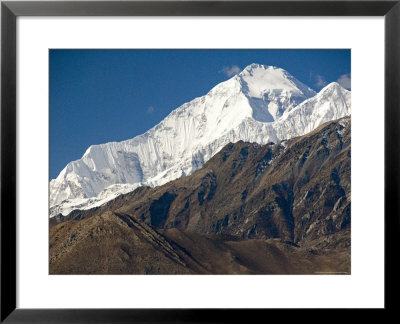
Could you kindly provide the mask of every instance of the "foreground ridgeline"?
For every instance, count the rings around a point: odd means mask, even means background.
[[[64,217],[59,215],[50,219],[50,274],[59,274],[247,274],[291,274],[350,273],[350,224],[351,216],[350,181],[351,133],[350,116],[321,125],[305,135],[285,141],[263,145],[240,141],[226,145],[200,168],[192,174],[157,187],[142,186],[132,192],[121,195],[97,208],[85,210],[76,210]]]
[[[99,206],[121,194],[127,193],[141,186],[155,187],[191,174],[200,168],[226,145],[240,141],[259,144],[276,143],[311,132],[323,123],[351,115],[350,92],[336,83],[331,83],[317,93],[282,69],[277,67],[252,64],[245,68],[242,72],[228,80],[217,85],[205,95],[182,105],[173,111],[161,122],[143,134],[122,142],[113,142],[89,147],[81,159],[69,163],[56,178],[50,181],[50,218],[59,214],[66,215],[76,209],[87,209]]]

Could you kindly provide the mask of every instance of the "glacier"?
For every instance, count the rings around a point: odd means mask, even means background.
[[[69,162],[56,178],[50,181],[50,217],[60,214],[65,215],[75,209],[87,209],[99,206],[121,194],[127,193],[142,185],[157,186],[192,173],[199,168],[229,142],[236,142],[240,140],[262,144],[279,141],[306,134],[325,122],[343,117],[351,114],[351,93],[335,82],[329,84],[318,93],[298,80],[286,71],[278,67],[258,64],[251,64],[238,74],[214,87],[205,95],[186,103],[174,110],[163,120],[145,133],[125,141],[90,146],[80,160]]]

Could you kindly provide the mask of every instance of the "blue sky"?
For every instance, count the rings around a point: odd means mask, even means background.
[[[128,139],[143,133],[158,123],[174,109],[186,102],[205,94],[218,83],[228,79],[251,63],[274,65],[285,69],[299,80],[317,91],[330,82],[337,81],[346,87],[350,88],[351,65],[350,50],[49,50],[50,122],[50,179],[55,178],[68,162],[79,159],[90,145]]]

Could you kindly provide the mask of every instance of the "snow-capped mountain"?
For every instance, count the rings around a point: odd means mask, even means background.
[[[81,159],[69,163],[61,172],[58,177],[50,181],[50,217],[60,213],[64,215],[75,209],[86,209],[100,205],[123,193],[130,191],[141,185],[157,186],[191,173],[199,168],[229,142],[243,141],[263,144],[302,135],[311,131],[326,121],[343,117],[350,114],[350,92],[346,90],[336,83],[331,83],[317,94],[286,71],[278,67],[251,64],[240,73],[228,80],[217,85],[205,95],[184,104],[170,113],[163,121],[145,133],[132,139],[120,142],[113,142],[89,147]]]

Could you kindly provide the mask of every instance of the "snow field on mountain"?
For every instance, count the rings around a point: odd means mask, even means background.
[[[191,173],[200,168],[226,144],[240,140],[264,144],[302,135],[311,131],[326,121],[343,117],[351,113],[350,92],[335,83],[329,84],[317,94],[311,89],[296,79],[283,69],[256,64],[252,64],[232,78],[215,86],[209,93],[184,104],[170,113],[166,118],[147,132],[132,139],[120,142],[113,142],[89,147],[80,160],[70,162],[58,176],[50,182],[50,216],[54,216],[61,212],[64,216],[74,209],[85,209],[98,206],[141,185],[157,186]]]

